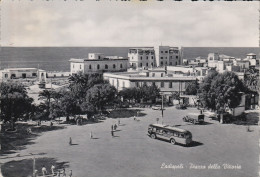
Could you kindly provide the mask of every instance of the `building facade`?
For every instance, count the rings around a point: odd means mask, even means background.
[[[84,59],[76,59],[72,58],[68,61],[70,61],[70,74],[77,74],[78,72],[87,73],[94,73],[113,72],[119,72],[126,71],[128,67],[128,60],[129,59],[116,56],[104,56],[104,54],[96,53],[89,53],[88,56],[88,58]]]
[[[132,69],[143,68],[151,68],[155,66],[155,52],[153,48],[151,47],[149,48],[130,48],[128,52],[129,65]]]
[[[138,72],[134,72],[106,73],[105,72],[103,76],[105,80],[108,80],[111,85],[115,86],[115,88],[119,91],[123,90],[125,88],[141,87],[141,86],[145,85],[149,86],[154,85],[156,85],[164,95],[171,95],[173,91],[174,92],[178,92],[183,93],[186,89],[187,86],[192,82],[196,81],[196,77],[192,76],[183,76],[173,77],[172,75],[168,75],[163,71],[154,71],[150,70],[152,71]]]
[[[156,66],[159,67],[168,66],[172,66],[181,65],[182,64],[181,57],[181,51],[178,47],[162,46],[157,46],[155,47],[156,61]]]

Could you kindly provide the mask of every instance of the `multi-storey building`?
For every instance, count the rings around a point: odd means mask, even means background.
[[[130,48],[128,52],[129,64],[132,69],[143,68],[151,68],[155,66],[155,52],[152,46],[148,48]]]
[[[156,65],[157,67],[168,66],[174,66],[182,64],[181,57],[181,51],[178,47],[162,46],[156,46],[155,49]]]
[[[87,58],[78,59],[72,58],[68,61],[70,61],[70,70],[71,74],[75,74],[79,72],[86,73],[96,73],[111,72],[126,71],[128,67],[128,60],[129,59],[116,56],[105,56],[104,54],[98,53],[89,53]]]
[[[115,86],[115,88],[119,91],[124,89],[125,88],[142,87],[140,86],[146,85],[148,86],[155,85],[159,88],[161,93],[165,95],[169,100],[170,102],[171,98],[172,92],[178,92],[182,93],[185,92],[186,88],[190,83],[195,81],[197,80],[195,76],[184,76],[182,75],[174,76],[171,74],[166,74],[165,69],[159,68],[155,68],[157,69],[146,70],[142,72],[128,72],[108,73],[104,73],[103,76],[105,80],[108,80],[111,85]]]

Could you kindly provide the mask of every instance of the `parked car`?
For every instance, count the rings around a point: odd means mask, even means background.
[[[183,118],[184,123],[185,122],[189,122],[195,124],[199,123],[200,124],[204,123],[204,115],[202,114],[191,113],[189,114],[184,117]]]
[[[152,106],[152,109],[155,110],[161,110],[161,108],[162,110],[161,105],[156,105]]]

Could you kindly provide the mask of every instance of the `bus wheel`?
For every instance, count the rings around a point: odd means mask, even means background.
[[[174,145],[176,144],[176,143],[175,139],[171,138],[173,139],[170,139],[170,143]]]
[[[151,134],[151,138],[154,139],[156,139],[156,135],[155,134]]]

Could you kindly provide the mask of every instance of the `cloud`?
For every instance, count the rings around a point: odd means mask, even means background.
[[[2,4],[2,45],[11,46],[151,46],[162,43],[165,45],[188,46],[225,46],[229,47],[240,46],[258,46],[258,15],[257,2],[239,2],[235,3],[219,2],[151,2],[147,3],[119,2],[62,2],[23,2],[19,3],[13,2],[6,2]]]

